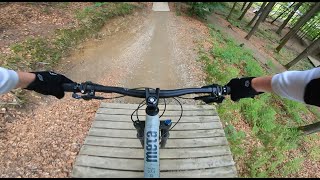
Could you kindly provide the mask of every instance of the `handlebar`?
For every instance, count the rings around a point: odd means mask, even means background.
[[[63,84],[64,91],[67,92],[72,92],[77,93],[79,92],[83,94],[98,92],[111,93],[116,93],[128,96],[141,98],[145,98],[146,96],[146,90],[129,89],[127,88],[111,86],[105,86],[87,81],[88,82],[80,83],[69,83]],[[210,94],[210,98],[211,97],[215,97],[215,98],[230,94],[231,90],[229,86],[222,86],[215,84],[207,86],[206,86],[199,88],[185,88],[181,89],[165,90],[160,90],[159,93],[159,98],[165,98],[176,97],[188,94],[198,94],[205,93]],[[203,96],[204,98],[209,96]]]

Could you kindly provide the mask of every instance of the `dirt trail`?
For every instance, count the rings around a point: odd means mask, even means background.
[[[195,61],[196,57],[196,52],[192,52],[192,57],[181,56],[181,54],[190,54],[190,49],[177,37],[178,30],[174,30],[174,24],[175,14],[171,12],[156,12],[152,11],[147,15],[136,19],[132,18],[125,19],[129,27],[125,30],[111,37],[98,42],[88,42],[83,45],[83,50],[72,55],[64,62],[74,62],[67,65],[63,70],[67,76],[76,81],[80,82],[89,80],[107,85],[113,84],[119,86],[131,88],[144,87],[148,87],[164,89],[169,89],[195,86],[203,83],[203,79],[198,82],[190,81],[190,78],[195,77],[194,72],[189,72],[190,68],[190,61]],[[141,99],[127,97],[116,101],[124,103],[139,103]],[[183,68],[181,63],[186,64]],[[102,32],[107,31],[105,28]]]
[[[61,65],[54,71],[65,74],[73,80],[79,82],[90,80],[94,82],[112,86],[136,87],[143,86],[166,88],[191,87],[204,85],[205,74],[201,69],[201,63],[196,61],[197,53],[195,42],[207,35],[207,27],[198,21],[188,17],[176,16],[174,12],[152,12],[150,5],[148,10],[142,10],[132,15],[116,18],[108,22],[99,34],[103,37],[96,40],[91,40],[79,46],[69,57],[62,60]],[[67,93],[65,98],[59,100],[50,96],[43,96],[33,92],[35,101],[29,105],[29,110],[18,112],[12,118],[12,123],[8,124],[5,138],[0,140],[0,177],[69,177],[76,156],[79,151],[94,118],[95,113],[101,101],[79,101],[71,98],[71,93]],[[128,103],[133,102],[140,102],[140,100],[119,99],[118,102]],[[193,100],[184,103],[195,103]]]

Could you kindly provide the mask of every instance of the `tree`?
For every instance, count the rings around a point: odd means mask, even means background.
[[[295,33],[299,30],[299,28],[303,25],[309,20],[319,11],[320,7],[320,3],[318,1],[308,12],[301,17],[291,30],[281,39],[281,43],[279,45],[276,49],[276,50],[278,53],[281,49],[286,43],[294,34]]]
[[[247,24],[248,27],[252,25],[252,24],[256,19],[258,16],[262,11],[265,7],[265,6],[267,3],[268,2],[263,2],[263,3],[258,12],[257,11],[254,17],[253,17],[251,21]]]
[[[276,32],[277,34],[281,34],[281,32],[285,26],[286,26],[289,21],[293,16],[295,13],[299,8],[302,4],[304,2],[299,2],[294,8],[292,12],[290,13],[286,19],[278,29]]]
[[[274,4],[273,5],[269,10],[268,8],[268,10],[265,17],[262,19],[262,22],[266,22],[265,21],[272,10],[273,7],[276,3]]]
[[[242,11],[247,3],[248,2],[244,2],[242,7],[241,10]]]
[[[320,45],[320,40],[319,38],[314,41],[301,53],[293,60],[285,65],[285,68],[288,69],[298,62],[299,61],[304,58],[305,58]]]
[[[274,2],[269,2],[263,10],[261,15],[258,19],[254,26],[245,38],[245,39],[249,40],[249,39],[257,29],[263,18],[265,18],[265,17],[269,11],[273,6],[276,3]]]
[[[297,34],[298,36],[298,37],[302,38],[308,34],[313,27],[314,29],[314,25],[317,24],[315,18],[313,18],[313,19],[308,22],[310,23],[306,23],[300,30],[300,32],[299,30]]]
[[[244,16],[248,10],[249,10],[253,3],[254,2],[250,2],[241,15],[238,19],[239,20],[241,20]]]
[[[229,14],[226,19],[227,20],[230,18],[233,11],[234,10],[237,3],[236,1],[233,5],[232,9],[231,9]]]
[[[270,23],[272,24],[285,13],[289,11],[291,7],[295,4],[295,2],[289,6],[288,9],[286,9],[278,16]]]

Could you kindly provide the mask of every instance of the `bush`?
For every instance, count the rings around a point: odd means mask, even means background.
[[[187,3],[190,7],[188,9],[188,14],[191,16],[196,16],[202,19],[206,19],[206,16],[211,14],[213,10],[219,7],[220,3],[216,2],[187,2]]]

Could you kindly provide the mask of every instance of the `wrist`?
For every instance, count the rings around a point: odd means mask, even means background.
[[[260,92],[272,92],[271,82],[272,78],[272,76],[264,76],[262,77],[257,77],[252,79],[251,84],[252,87],[255,91]]]
[[[17,88],[25,88],[31,83],[35,80],[36,76],[34,73],[24,72],[17,72],[19,79],[19,81],[16,87]]]

